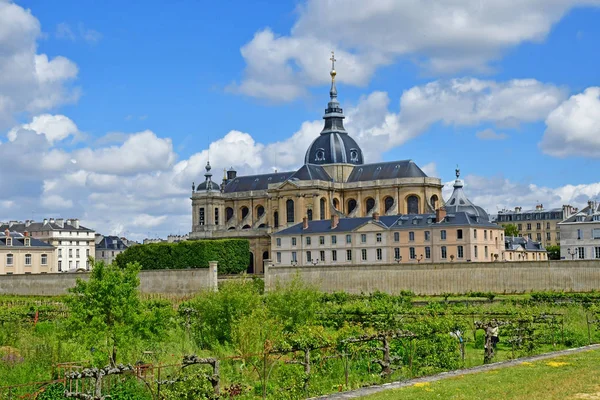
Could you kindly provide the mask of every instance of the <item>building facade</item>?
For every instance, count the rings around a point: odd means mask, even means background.
[[[106,264],[111,264],[115,261],[116,256],[126,250],[128,247],[126,239],[115,236],[110,236],[96,235],[95,243],[95,261],[102,261]]]
[[[561,259],[600,259],[600,203],[593,201],[588,201],[588,206],[563,221],[559,223],[561,232],[560,251]]]
[[[545,248],[540,242],[536,242],[526,237],[511,237],[507,236],[505,239],[505,249],[503,257],[503,261],[515,262],[524,261],[545,261],[549,259]]]
[[[89,259],[95,255],[95,235],[94,231],[85,227],[80,224],[78,219],[57,219],[51,218],[38,222],[28,220],[24,222],[13,221],[0,225],[1,232],[7,229],[24,234],[26,231],[32,237],[55,247],[57,252],[53,267],[54,271],[61,272],[89,270],[90,266]]]
[[[0,275],[27,274],[36,274],[53,273],[57,272],[55,268],[56,248],[51,245],[31,237],[27,232],[23,233],[16,232],[6,229],[0,235]]]
[[[504,232],[502,227],[489,221],[489,217],[484,210],[470,202],[463,191],[463,185],[457,170],[457,178],[454,185],[454,192],[444,206],[432,213],[380,216],[375,212],[371,217],[349,218],[339,218],[336,214],[329,220],[316,220],[310,221],[305,217],[303,222],[275,233],[272,238],[272,262],[276,265],[296,265],[300,266],[314,264],[337,265],[409,263],[479,262],[502,261],[504,249]]]
[[[304,158],[304,165],[296,171],[247,176],[238,176],[234,169],[227,170],[221,184],[213,183],[210,163],[207,163],[204,182],[197,186],[192,185],[192,228],[189,239],[230,238],[249,238],[252,255],[248,271],[261,273],[263,261],[271,258],[271,235],[301,222],[306,217],[308,221],[327,221],[334,217],[345,218],[366,218],[378,213],[382,216],[405,214],[424,214],[434,212],[440,205],[442,185],[440,179],[429,177],[411,160],[365,164],[361,148],[345,129],[343,124],[344,114],[338,101],[335,80],[336,72],[332,63],[330,99],[324,117],[324,127],[320,134],[309,147]]]
[[[563,205],[562,208],[544,209],[543,204],[538,204],[535,209],[523,211],[521,207],[517,207],[513,210],[503,210],[497,213],[496,222],[501,225],[512,224],[516,225],[519,231],[519,237],[526,237],[531,240],[542,243],[544,246],[559,245],[561,240],[561,235],[559,223],[577,212],[577,209],[569,205]]]

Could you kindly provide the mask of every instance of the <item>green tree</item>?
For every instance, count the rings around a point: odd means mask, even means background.
[[[515,237],[519,235],[519,230],[517,226],[518,225],[512,224],[504,224],[506,225],[502,225],[504,229],[505,236],[515,236]]]
[[[67,334],[86,344],[93,354],[95,362],[102,364],[108,359],[112,365],[116,364],[117,350],[121,345],[130,344],[144,331],[143,326],[144,310],[138,296],[139,276],[140,265],[136,263],[128,264],[122,269],[115,265],[107,265],[102,262],[96,262],[88,281],[78,279],[74,288],[69,289],[70,294],[66,301],[70,310],[67,326]]]
[[[560,260],[560,246],[558,245],[549,245],[551,246],[546,246],[546,248],[548,255],[548,259],[551,260]]]

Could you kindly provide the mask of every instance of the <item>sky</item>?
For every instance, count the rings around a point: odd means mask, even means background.
[[[191,230],[191,185],[204,181],[204,167],[209,157],[215,180],[220,181],[223,168],[235,167],[240,175],[297,169],[302,163],[306,149],[321,130],[330,85],[331,51],[335,50],[338,97],[346,115],[346,128],[362,148],[367,162],[413,159],[429,175],[441,178],[445,195],[449,196],[457,164],[469,198],[492,214],[518,205],[528,210],[540,202],[547,208],[569,204],[580,206],[600,196],[600,73],[597,45],[600,35],[600,0],[394,0],[198,1],[0,0],[0,207],[0,221],[51,218],[80,218],[82,224],[104,234],[123,235],[135,240],[187,233]]]

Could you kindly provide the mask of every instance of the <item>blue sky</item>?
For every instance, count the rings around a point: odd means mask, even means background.
[[[596,172],[600,147],[600,102],[595,88],[600,82],[598,43],[600,7],[599,1],[567,0],[550,3],[540,0],[525,0],[508,6],[505,1],[466,1],[459,7],[443,0],[362,2],[357,0],[221,2],[177,1],[0,1],[0,22],[9,27],[0,35],[0,70],[25,71],[11,55],[60,61],[31,73],[39,77],[21,81],[21,72],[0,82],[0,156],[26,150],[27,158],[44,160],[36,169],[14,160],[15,177],[1,179],[13,188],[0,205],[1,220],[49,216],[77,216],[105,233],[126,233],[136,237],[182,233],[190,229],[189,186],[201,180],[210,144],[212,164],[218,169],[233,165],[245,173],[296,168],[310,140],[318,135],[321,116],[328,100],[329,50],[336,50],[339,99],[347,114],[349,130],[366,152],[367,161],[411,159],[444,182],[451,181],[458,163],[474,200],[492,212],[502,207],[534,207],[536,200],[553,206],[599,196],[600,184]]]

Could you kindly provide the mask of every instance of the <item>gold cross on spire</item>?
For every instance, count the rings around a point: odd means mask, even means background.
[[[338,61],[335,59],[334,52],[335,51],[331,51],[331,57],[330,59],[332,63],[331,71],[330,74],[332,78],[332,80],[334,80],[336,75],[335,66],[335,61]]]

